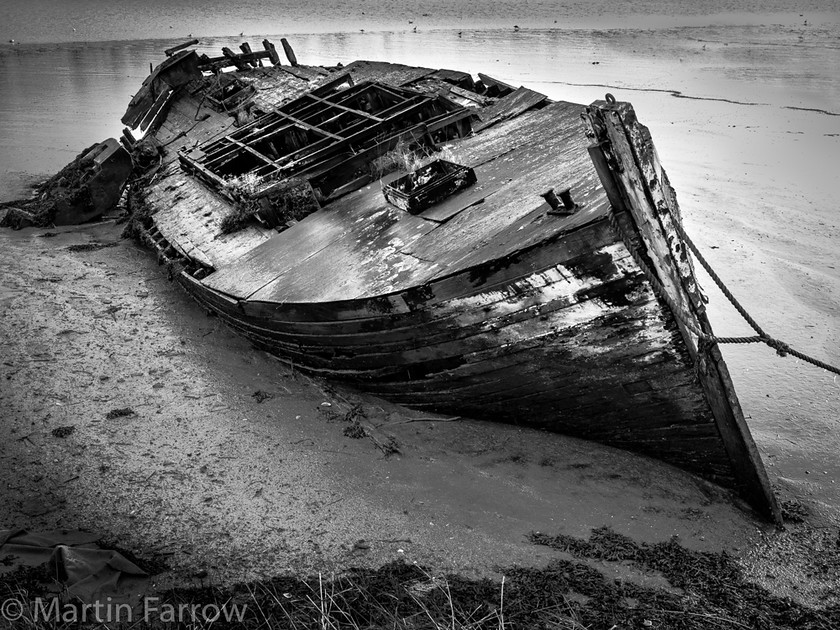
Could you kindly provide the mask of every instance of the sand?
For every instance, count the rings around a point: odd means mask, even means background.
[[[295,375],[247,345],[190,303],[143,250],[118,238],[120,227],[105,223],[41,239],[42,229],[0,233],[3,358],[0,375],[3,416],[2,483],[9,499],[0,510],[0,526],[45,529],[56,527],[91,529],[144,557],[163,557],[172,568],[157,584],[184,583],[203,570],[220,582],[281,572],[323,570],[404,558],[444,569],[490,575],[499,564],[541,565],[556,553],[525,542],[530,530],[581,536],[605,524],[638,540],[662,541],[677,533],[687,547],[735,553],[753,579],[773,590],[818,605],[836,600],[836,570],[814,574],[815,557],[832,552],[839,522],[840,387],[833,376],[759,346],[724,349],[753,434],[781,498],[803,505],[809,516],[783,533],[766,528],[734,501],[706,484],[660,464],[579,441],[492,424],[417,420],[414,414]],[[723,277],[767,331],[824,360],[840,364],[840,272],[836,269],[840,201],[833,174],[840,152],[839,80],[826,35],[793,28],[721,30],[577,34],[476,32],[461,37],[443,30],[416,41],[408,34],[301,37],[297,53],[309,62],[333,62],[371,52],[373,57],[482,71],[541,89],[553,97],[588,102],[608,91],[634,103],[642,121],[649,125],[680,201],[686,226]],[[48,173],[70,160],[43,151],[40,134],[60,134],[69,154],[81,139],[58,108],[45,130],[31,121],[10,135],[15,147],[1,162],[3,198],[17,197],[22,173]],[[347,438],[339,418],[358,402],[379,445],[394,439],[401,453],[387,457],[374,440]],[[720,334],[738,334],[747,329],[706,279],[712,322]],[[85,101],[86,86],[72,98],[90,105],[85,115],[102,123],[104,110],[120,116],[125,99]],[[107,59],[107,45],[72,49],[67,55]],[[118,245],[81,253],[65,248],[92,241]],[[109,421],[108,411],[129,407],[137,413]],[[75,426],[67,438],[53,437],[54,428]],[[259,404],[252,394],[267,391],[272,397]],[[126,76],[119,86],[136,86],[135,76]],[[143,76],[142,65],[122,74]]]
[[[687,548],[736,554],[754,577],[810,603],[832,603],[834,571],[819,579],[808,577],[812,563],[800,553],[804,547],[830,544],[816,525],[836,529],[834,522],[819,515],[782,533],[760,522],[734,497],[699,479],[655,461],[570,438],[506,426],[417,414],[295,373],[243,341],[187,299],[146,250],[119,238],[121,227],[107,222],[94,226],[45,230],[0,231],[0,245],[9,255],[0,275],[4,359],[0,371],[6,445],[2,452],[2,482],[7,500],[0,515],[0,526],[45,531],[64,528],[91,531],[143,558],[164,562],[170,570],[154,578],[153,588],[200,583],[199,574],[217,585],[291,572],[302,575],[404,559],[438,570],[492,576],[505,566],[543,566],[558,553],[527,542],[528,532],[538,531],[586,537],[591,529],[606,525],[639,541],[660,542],[676,535]],[[371,437],[354,439],[345,435],[347,412],[352,410]],[[624,576],[625,569],[604,564],[603,570]],[[654,579],[630,573],[627,579]]]

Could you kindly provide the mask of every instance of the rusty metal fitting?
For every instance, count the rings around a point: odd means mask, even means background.
[[[560,192],[560,199],[562,200],[565,210],[570,213],[574,212],[577,207],[577,205],[572,198],[570,188],[567,188]]]
[[[552,210],[558,210],[562,204],[554,192],[554,188],[552,188],[541,194],[541,195],[550,206]]]
[[[551,207],[550,214],[572,214],[577,210],[578,206],[572,198],[570,188],[563,189],[559,194],[559,199],[553,188],[541,195]]]

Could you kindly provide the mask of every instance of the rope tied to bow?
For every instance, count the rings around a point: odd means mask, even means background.
[[[720,337],[706,333],[695,325],[693,316],[685,312],[682,306],[674,301],[656,275],[649,267],[642,257],[635,243],[628,236],[617,220],[615,210],[608,215],[611,228],[622,241],[654,291],[669,307],[677,319],[691,332],[698,337],[698,355],[705,354],[714,344],[738,344],[763,343],[776,351],[780,357],[793,356],[811,364],[836,374],[840,375],[840,369],[796,350],[785,342],[768,335],[764,331],[734,296],[698,249],[677,220],[673,221],[674,228],[679,237],[684,241],[699,262],[732,305],[757,334],[752,336],[730,337]]]

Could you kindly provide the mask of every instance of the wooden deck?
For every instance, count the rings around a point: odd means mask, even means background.
[[[604,216],[608,206],[585,148],[584,126],[580,118],[582,106],[558,102],[541,110],[506,122],[447,148],[455,161],[475,168],[479,182],[427,211],[414,217],[387,203],[377,182],[342,198],[254,248],[234,263],[215,272],[203,281],[209,288],[240,299],[269,302],[319,302],[354,299],[401,291],[544,241]],[[568,217],[548,215],[549,206],[540,195],[550,187],[571,186],[582,210]]]

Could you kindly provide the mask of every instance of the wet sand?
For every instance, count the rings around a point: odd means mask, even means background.
[[[438,570],[493,576],[504,566],[543,566],[560,552],[530,544],[525,537],[533,530],[584,537],[594,528],[606,525],[639,541],[660,542],[675,536],[690,549],[729,552],[742,559],[749,574],[779,592],[819,605],[833,602],[837,568],[816,579],[806,549],[830,548],[837,523],[820,514],[782,533],[760,523],[728,493],[662,463],[574,439],[507,426],[417,414],[292,372],[253,348],[193,304],[146,251],[119,237],[121,227],[110,222],[87,227],[0,232],[0,246],[8,255],[0,273],[3,358],[0,373],[4,439],[1,482],[7,499],[0,513],[0,526],[42,530],[67,528],[92,531],[143,558],[165,562],[171,570],[155,577],[153,588],[201,583],[196,574],[217,585],[286,573],[309,574],[404,559]],[[606,574],[647,583],[656,577],[602,562]],[[354,439],[345,435],[347,412],[351,410],[371,437]],[[115,409],[131,409],[131,414],[108,418]],[[73,427],[64,438],[52,433],[61,427]],[[796,498],[782,486],[782,498]],[[93,243],[107,246],[85,251]]]

